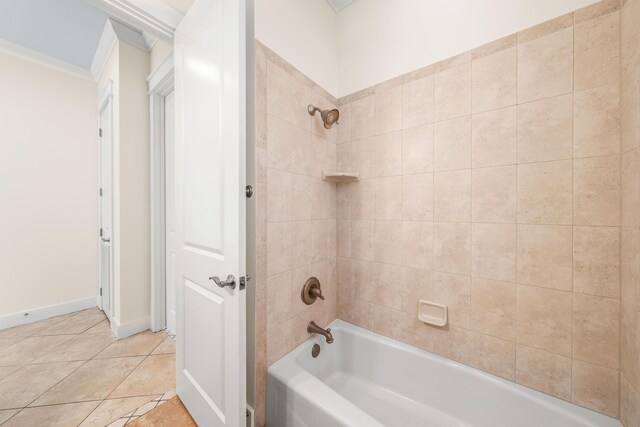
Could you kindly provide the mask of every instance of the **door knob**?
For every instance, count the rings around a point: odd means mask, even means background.
[[[213,276],[209,278],[209,280],[213,280],[216,284],[218,286],[221,288],[228,287],[232,289],[235,289],[236,283],[235,284],[235,279],[234,275],[229,274],[226,280],[222,280],[217,276]]]

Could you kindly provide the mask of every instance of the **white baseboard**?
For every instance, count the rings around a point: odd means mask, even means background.
[[[86,309],[96,306],[96,297],[92,297],[84,298],[57,304],[32,309],[6,315],[0,317],[0,330],[22,325],[45,319]]]
[[[118,340],[125,338],[144,331],[150,329],[150,317],[149,316],[138,319],[122,324],[118,323],[115,319],[111,322],[111,328],[114,335]]]

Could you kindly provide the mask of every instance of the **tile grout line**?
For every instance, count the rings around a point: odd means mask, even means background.
[[[82,424],[105,400],[108,400],[108,397],[123,383],[130,377],[132,373],[140,367],[147,359],[151,354],[164,340],[163,339],[154,347],[150,351],[125,377],[122,381],[117,384],[106,396],[96,408],[93,409],[78,425]],[[95,358],[99,353],[93,357],[89,360],[107,360],[105,359],[97,359]],[[161,331],[164,332],[166,338],[166,330]],[[114,344],[118,342],[117,341],[109,346],[107,348]],[[130,356],[133,357],[141,357],[139,356]],[[106,348],[103,350],[101,351],[106,351]]]

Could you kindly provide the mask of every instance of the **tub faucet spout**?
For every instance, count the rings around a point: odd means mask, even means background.
[[[330,328],[324,329],[318,326],[314,321],[310,321],[307,327],[307,329],[308,333],[315,334],[319,334],[324,336],[327,344],[331,344],[334,340]]]

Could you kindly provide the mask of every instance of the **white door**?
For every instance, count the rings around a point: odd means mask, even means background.
[[[174,93],[172,92],[164,98],[164,128],[165,156],[165,234],[166,238],[165,249],[165,287],[165,298],[166,328],[170,334],[176,335],[176,312],[175,281],[175,264],[176,260],[175,237],[174,169],[175,157],[174,153],[175,135],[175,112]]]
[[[109,96],[106,101],[101,107],[99,118],[99,196],[99,232],[100,284],[101,308],[111,320],[111,304],[112,258],[111,254],[112,224],[112,206],[113,202],[112,195],[112,132],[111,99]]]
[[[245,291],[240,289],[240,279],[245,270],[245,155],[246,133],[245,66],[245,0],[196,0],[176,31],[175,38],[176,183],[175,187],[177,259],[176,267],[177,313],[177,392],[198,425],[209,427],[229,426],[237,427],[245,423],[246,393]],[[232,286],[225,282],[230,275],[235,279]]]

